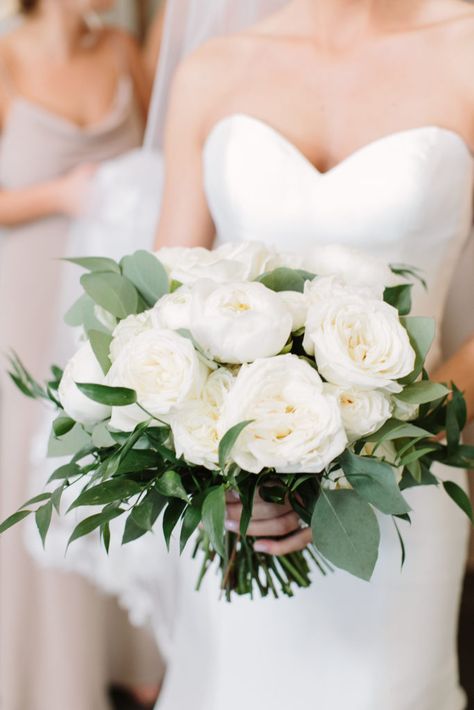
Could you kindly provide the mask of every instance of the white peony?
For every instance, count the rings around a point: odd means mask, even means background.
[[[258,358],[276,355],[285,347],[292,330],[293,320],[291,313],[279,295],[257,282],[234,282],[221,285],[209,280],[200,280],[192,288],[191,331],[195,340],[208,356],[225,363],[236,364],[250,362]]]
[[[254,280],[272,268],[272,261],[277,253],[272,249],[262,243],[254,241],[227,242],[213,251],[214,255],[224,261],[235,263],[239,270],[239,280]],[[232,280],[236,280],[236,275],[235,273]]]
[[[341,411],[344,426],[349,440],[355,441],[378,430],[392,416],[392,404],[391,399],[385,392],[378,390],[359,390],[355,388],[346,388],[333,385],[326,385],[325,390],[337,398]]]
[[[294,355],[284,355],[273,358],[262,359],[241,368],[234,385],[224,402],[219,426],[221,437],[233,426],[243,421],[253,420],[243,431],[232,450],[232,458],[243,470],[258,474],[266,467],[273,468],[279,473],[319,473],[345,449],[347,441],[338,404],[336,398],[324,392],[321,379],[310,364]]]
[[[153,326],[151,311],[147,311],[137,315],[131,315],[119,322],[113,332],[113,339],[110,348],[110,358],[113,363],[117,359],[122,351],[128,344],[132,340],[138,335],[151,329]]]
[[[218,469],[218,460],[219,438],[218,426],[222,405],[235,380],[230,371],[224,368],[220,368],[209,376],[200,399],[187,402],[180,410],[178,414],[171,418],[171,425],[177,457],[184,456],[185,460],[193,464],[203,466],[211,470]]]
[[[365,286],[359,286],[349,285],[339,276],[326,276],[322,277],[318,277],[312,281],[306,281],[304,295],[308,308],[314,305],[318,305],[324,302],[342,298],[350,298],[356,296],[363,298],[377,298],[377,295],[372,288]]]
[[[89,384],[104,384],[105,376],[89,342],[86,342],[68,363],[64,371],[60,384],[58,393],[61,404],[67,415],[84,426],[91,426],[109,417],[111,411],[109,407],[95,402],[84,395],[78,388],[76,383]]]
[[[270,259],[273,253],[265,246],[257,242],[240,242],[225,244],[214,250],[209,250],[204,248],[164,247],[155,254],[167,271],[171,279],[186,284],[192,284],[200,278],[210,278],[217,282],[222,283],[233,280],[251,280],[265,272]]]
[[[399,392],[402,388],[396,381],[412,372],[415,364],[415,354],[406,331],[402,325],[397,310],[384,302],[355,295],[339,298],[323,300],[310,308],[305,332],[304,345],[306,352],[315,356],[319,372],[328,382],[345,387],[355,387],[361,389],[385,389],[392,392]]]
[[[176,412],[186,401],[200,396],[209,372],[198,356],[190,340],[170,330],[153,329],[143,332],[131,340],[122,350],[112,366],[107,379],[108,385],[133,389],[137,394],[139,404],[159,420],[165,421],[169,415]],[[139,423],[146,420],[150,417],[136,405],[113,408],[111,426],[119,430],[130,431]]]
[[[173,330],[190,329],[191,315],[191,291],[187,286],[182,286],[173,293],[166,295],[160,299],[151,311],[151,320],[154,327]]]
[[[342,245],[329,244],[315,246],[305,253],[305,270],[320,276],[328,276],[332,275],[339,276],[346,283],[350,285],[369,287],[381,298],[386,287],[397,283],[397,279],[387,264],[374,256]]]
[[[293,321],[292,332],[294,332],[303,328],[306,322],[308,311],[308,301],[304,294],[293,291],[283,291],[278,294],[288,308],[292,316]]]

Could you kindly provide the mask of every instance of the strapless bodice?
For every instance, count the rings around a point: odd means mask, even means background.
[[[292,143],[266,123],[245,114],[236,114],[223,119],[213,128],[205,144],[203,157],[206,195],[216,227],[218,242],[245,240],[256,240],[276,245],[279,249],[303,251],[318,243],[339,243],[365,250],[387,261],[411,264],[423,269],[429,288],[426,294],[420,288],[415,291],[415,312],[441,317],[450,281],[472,223],[473,157],[465,141],[456,132],[433,125],[397,132],[374,141],[355,152],[328,172],[320,173]]]

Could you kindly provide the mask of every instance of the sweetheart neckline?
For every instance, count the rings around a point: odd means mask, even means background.
[[[429,131],[435,131],[450,136],[458,141],[460,145],[474,162],[474,152],[469,145],[466,139],[457,131],[434,124],[428,124],[392,132],[379,137],[359,147],[333,166],[326,170],[322,171],[288,138],[280,131],[266,121],[244,112],[235,112],[224,117],[215,122],[208,133],[203,146],[203,152],[205,153],[220,129],[236,120],[244,120],[260,127],[272,135],[288,148],[316,174],[323,178],[331,175],[365,152],[393,139],[399,138],[413,134]]]

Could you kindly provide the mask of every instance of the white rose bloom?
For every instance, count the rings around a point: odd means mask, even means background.
[[[232,458],[242,469],[254,473],[260,473],[265,467],[274,468],[277,473],[319,473],[345,449],[347,441],[337,400],[323,391],[323,384],[317,372],[305,361],[294,355],[283,355],[277,357],[259,360],[242,368],[233,387],[224,402],[219,427],[221,437],[231,428],[242,421],[253,420],[242,432],[232,451]]]
[[[196,341],[208,356],[224,363],[235,364],[250,362],[258,358],[266,357],[278,354],[285,346],[291,333],[293,321],[290,311],[278,294],[266,288],[263,284],[255,282],[234,282],[221,285],[209,280],[201,280],[192,287],[191,331]]]
[[[178,457],[183,456],[188,463],[203,466],[210,470],[218,469],[218,457],[219,437],[217,427],[219,415],[215,409],[201,399],[189,401],[180,411],[178,415],[172,417],[171,422],[175,450]]]
[[[392,404],[391,399],[386,393],[379,390],[359,390],[355,388],[345,388],[332,385],[326,385],[325,390],[337,398],[341,411],[344,426],[348,437],[350,441],[355,441],[378,430],[392,416]]]
[[[332,302],[337,299],[358,296],[362,298],[378,298],[373,288],[365,286],[356,286],[347,284],[338,276],[326,276],[322,277],[318,277],[312,281],[306,281],[304,295],[308,307],[330,301]]]
[[[151,319],[153,327],[165,329],[176,330],[184,329],[189,330],[191,319],[191,291],[187,286],[182,286],[173,293],[166,295],[160,299],[151,311]]]
[[[373,256],[355,249],[339,245],[330,244],[316,246],[309,250],[305,255],[305,269],[319,276],[329,276],[333,275],[341,277],[347,284],[373,288],[381,299],[386,287],[399,282],[385,262]]]
[[[226,368],[220,368],[209,376],[203,391],[201,399],[189,401],[180,410],[178,414],[171,419],[175,448],[178,457],[183,456],[190,463],[206,467],[207,469],[214,470],[218,468],[218,459],[219,439],[218,424],[223,403],[235,380],[232,374]]]
[[[133,389],[137,393],[138,401],[149,413],[161,420],[166,421],[169,415],[175,413],[187,400],[200,397],[201,393],[209,372],[198,356],[190,340],[172,331],[153,329],[141,333],[131,340],[122,350],[112,366],[107,379],[108,385]],[[145,421],[150,417],[136,405],[125,407],[115,407],[112,413],[111,426],[119,430],[130,431],[139,423]]]
[[[119,322],[113,332],[113,339],[110,348],[110,358],[113,363],[117,359],[122,351],[128,344],[132,340],[138,335],[151,329],[153,326],[151,315],[151,311],[147,311],[137,315],[131,315]]]
[[[220,409],[233,386],[236,378],[232,372],[226,368],[220,367],[219,369],[211,373],[204,387],[202,398],[208,405],[214,408]]]
[[[303,328],[306,322],[308,311],[308,303],[304,294],[293,291],[283,291],[278,294],[286,304],[292,316],[293,321],[292,332],[294,332]]]
[[[271,264],[276,255],[275,251],[262,243],[253,241],[228,242],[214,250],[213,255],[224,262],[231,262],[235,263],[238,269],[238,279],[252,281],[272,268]],[[234,281],[237,277],[234,272],[233,279]]]
[[[60,402],[67,415],[84,426],[91,426],[109,417],[112,409],[93,401],[84,395],[78,388],[76,383],[99,384],[104,384],[105,376],[89,342],[83,345],[66,366],[58,391]]]
[[[361,389],[385,389],[392,392],[399,392],[403,388],[395,381],[413,372],[415,362],[415,354],[406,331],[401,324],[398,311],[385,302],[356,296],[324,300],[310,307],[304,341],[304,347],[307,353],[315,355],[319,372],[328,382],[345,387],[355,387]]]

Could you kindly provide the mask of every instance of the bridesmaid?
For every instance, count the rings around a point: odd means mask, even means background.
[[[44,378],[56,318],[55,303],[61,268],[58,259],[65,251],[70,220],[80,211],[96,164],[141,145],[150,89],[139,51],[129,36],[117,30],[98,28],[88,22],[91,13],[111,8],[113,0],[21,0],[24,23],[0,41],[0,225],[6,228],[0,236],[0,352],[13,349],[23,356],[37,377]],[[110,671],[105,645],[107,611],[104,601],[83,582],[69,574],[38,570],[24,551],[21,531],[7,535],[0,544],[0,707],[8,710],[104,710],[108,706],[106,687]],[[16,392],[5,373],[5,361],[0,368],[0,519],[20,504],[27,496],[30,447],[39,411]],[[153,685],[160,678],[157,652],[141,633],[127,631],[123,642],[132,657],[118,659],[124,667],[137,669],[124,682]]]

